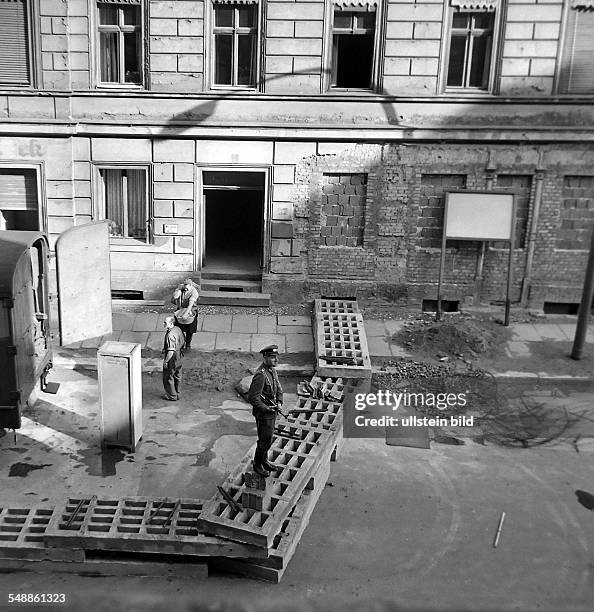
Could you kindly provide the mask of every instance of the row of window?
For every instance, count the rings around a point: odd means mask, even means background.
[[[464,5],[450,7],[445,49],[444,86],[447,91],[492,89],[500,17],[493,2],[475,3],[477,10],[467,10]],[[256,89],[259,85],[259,59],[262,34],[262,21],[259,4],[241,3],[213,3],[212,8],[212,87]],[[334,6],[330,31],[329,88],[373,90],[377,88],[377,68],[381,48],[379,15],[374,3],[359,8]],[[143,64],[143,10],[140,0],[121,2],[111,0],[97,3],[98,82],[104,85],[144,86]],[[31,34],[34,30],[30,0],[0,0],[0,86],[29,86],[32,82]],[[591,60],[594,53],[594,12],[575,2],[568,14],[559,81],[559,93],[594,93],[594,65]]]

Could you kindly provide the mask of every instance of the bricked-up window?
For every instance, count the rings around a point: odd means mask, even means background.
[[[419,236],[419,246],[430,248],[441,248],[442,240],[445,199],[445,191],[452,189],[466,189],[466,175],[460,174],[423,174],[421,178],[420,201],[420,215],[418,224]],[[460,241],[448,241],[448,247],[460,246]]]
[[[142,84],[142,13],[140,0],[132,0],[128,2],[98,2],[99,70],[99,79],[100,83],[119,84]]]
[[[25,0],[0,0],[0,84],[4,86],[31,86],[31,70],[30,29],[29,25],[30,3]]]
[[[147,174],[145,168],[99,168],[101,187],[100,191],[101,203],[100,217],[109,220],[109,229],[111,237],[126,238],[132,238],[144,242],[148,242],[149,236],[148,230],[147,185]]]
[[[257,4],[241,4],[214,4],[214,85],[238,87],[255,87],[256,83],[258,31],[258,19]]]
[[[527,227],[532,184],[532,175],[498,175],[496,187],[499,189],[509,190],[515,194],[516,207],[515,248],[524,248],[526,243]],[[491,242],[492,248],[508,248],[508,242]]]
[[[363,173],[355,174],[324,174],[323,179],[322,192],[321,231],[322,245],[355,247],[363,245],[365,220],[365,210],[367,191],[367,174]]]
[[[574,0],[568,11],[565,41],[559,75],[559,93],[578,94],[594,94],[594,63],[592,59],[594,55],[594,5],[591,0]]]
[[[487,89],[489,85],[495,16],[494,12],[490,11],[476,12],[466,12],[452,9],[451,15],[446,83],[446,88],[481,89]]]
[[[344,10],[339,7],[335,7],[333,17],[332,41],[331,76],[331,87],[346,88],[370,89],[373,85],[373,66],[375,42],[375,34],[376,12],[371,7],[367,10]]]
[[[556,249],[589,250],[591,233],[594,221],[594,176],[565,176],[563,184],[562,201],[560,212],[560,223],[557,233]]]

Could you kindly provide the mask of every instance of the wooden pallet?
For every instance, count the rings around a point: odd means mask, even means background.
[[[203,500],[139,497],[120,499],[93,499],[83,505],[74,518],[73,514],[82,499],[70,498],[52,517],[43,536],[47,547],[72,547],[87,551],[96,550],[192,556],[207,556],[211,555],[237,557],[243,557],[251,555],[266,557],[266,551],[256,547],[229,541],[200,533],[197,527],[197,519],[202,510]]]
[[[315,300],[314,309],[315,346],[317,370],[318,375],[351,378],[371,378],[371,364],[363,319],[356,302]],[[353,364],[328,361],[332,356],[340,359],[349,358],[353,359]]]
[[[279,583],[295,552],[312,514],[316,504],[324,489],[330,473],[330,464],[326,463],[320,473],[316,484],[303,492],[290,514],[283,523],[269,550],[269,557],[265,560],[255,558],[249,559],[228,559],[214,558],[209,561],[209,567],[219,571],[238,574],[275,583]]]

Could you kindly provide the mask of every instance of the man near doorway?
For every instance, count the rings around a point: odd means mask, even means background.
[[[185,345],[184,350],[191,350],[191,342],[193,334],[197,331],[197,304],[199,296],[197,288],[191,278],[187,278],[176,289],[173,294],[171,302],[176,306],[175,316],[177,325],[183,332],[185,340]]]
[[[272,443],[276,414],[282,406],[283,400],[283,391],[276,370],[276,366],[278,362],[278,346],[271,345],[261,349],[263,363],[253,377],[248,394],[248,401],[253,407],[252,413],[256,420],[258,440],[253,463],[254,471],[260,475],[265,477],[269,476],[269,471],[275,471],[276,467],[268,462],[267,453]]]
[[[176,326],[174,316],[171,315],[166,317],[164,321],[165,333],[163,351],[164,355],[163,368],[163,384],[166,394],[164,398],[170,401],[175,401],[179,399],[180,391],[184,336],[180,328]]]

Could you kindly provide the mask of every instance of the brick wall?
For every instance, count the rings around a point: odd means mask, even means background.
[[[452,189],[466,189],[466,174],[421,174],[421,188],[419,201],[420,215],[417,226],[418,236],[418,247],[441,248],[442,241],[445,200],[445,191]]]
[[[321,236],[321,244],[327,246],[340,246],[355,247],[363,245],[363,240],[365,221],[365,212],[367,189],[367,174],[324,174],[322,186]]]
[[[589,249],[591,235],[594,219],[594,176],[564,176],[562,198],[560,210],[560,223],[557,234],[556,249],[585,250]]]
[[[515,236],[514,236],[516,248],[524,248],[526,245],[526,238],[532,193],[532,187],[533,181],[531,175],[498,174],[496,180],[495,187],[499,190],[508,190],[516,195],[516,217]],[[490,244],[492,248],[503,248],[507,249],[507,243],[494,242]]]

